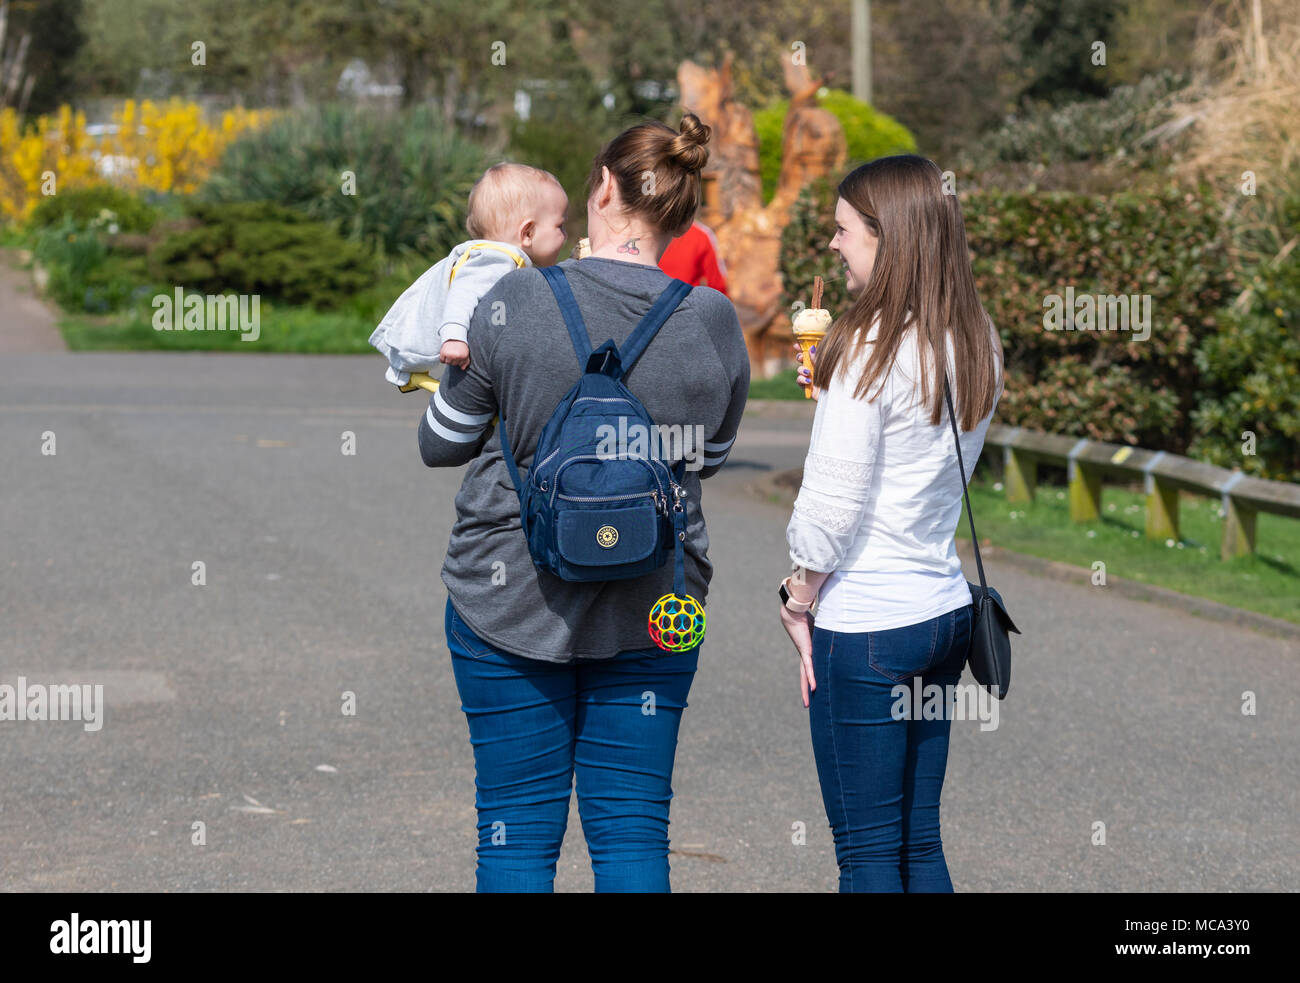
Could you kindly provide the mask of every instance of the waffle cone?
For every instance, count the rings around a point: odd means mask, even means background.
[[[799,345],[801,362],[804,368],[808,369],[810,381],[814,381],[814,370],[810,352],[812,346],[820,343],[827,334],[827,330],[809,331],[793,331],[795,341]],[[812,385],[804,389],[804,398],[812,398]]]

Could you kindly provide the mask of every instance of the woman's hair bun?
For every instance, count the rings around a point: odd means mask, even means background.
[[[700,171],[706,164],[710,155],[706,146],[710,138],[711,128],[705,124],[694,113],[686,113],[681,120],[678,134],[669,142],[668,157],[677,165],[688,170]]]

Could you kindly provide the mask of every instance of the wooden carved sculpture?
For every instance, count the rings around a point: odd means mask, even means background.
[[[823,80],[812,78],[805,65],[785,65],[785,84],[792,97],[783,130],[783,161],[777,190],[770,204],[762,205],[757,135],[751,112],[733,99],[732,59],[729,53],[719,69],[707,69],[686,60],[678,69],[681,103],[713,129],[709,145],[710,159],[704,171],[705,203],[699,219],[714,229],[727,270],[728,290],[747,342],[753,378],[763,378],[789,364],[792,350],[791,312],[781,307],[780,238],[796,195],[807,182],[843,167],[847,146],[837,117],[816,105],[816,94]]]

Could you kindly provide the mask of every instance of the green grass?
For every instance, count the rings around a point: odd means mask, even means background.
[[[10,222],[0,222],[0,248],[31,248],[31,239],[29,235],[22,227]]]
[[[260,330],[258,340],[243,340],[239,331],[214,331],[154,330],[149,298],[156,293],[171,294],[171,287],[151,284],[145,257],[112,252],[87,276],[71,284],[57,297],[50,295],[49,301],[61,300],[58,325],[70,350],[146,350],[270,352],[306,354],[375,354],[367,340],[392,302],[426,269],[417,256],[397,261],[369,287],[352,297],[337,310],[326,311],[262,299],[259,308]],[[33,248],[36,234],[15,224],[0,222],[0,249]],[[119,308],[108,314],[86,313],[95,306],[81,303],[83,294],[93,285],[105,308]],[[49,266],[52,295],[60,268]],[[5,257],[14,268],[18,268],[16,252]]]
[[[803,390],[795,380],[795,371],[792,365],[789,369],[784,369],[771,378],[767,379],[751,379],[748,396],[751,399],[791,399],[804,400]]]
[[[108,315],[64,314],[58,324],[71,350],[132,350],[241,351],[346,354],[369,354],[375,352],[367,341],[386,308],[377,308],[379,315],[363,311],[368,305],[360,302],[353,311],[322,312],[307,308],[261,302],[260,308],[261,331],[259,341],[242,341],[237,331],[161,331],[153,329],[149,310]],[[766,380],[751,380],[748,398],[804,400],[802,388],[796,383],[792,368]],[[394,300],[401,289],[390,289]]]
[[[1180,506],[1180,542],[1147,540],[1144,533],[1144,496],[1136,491],[1103,485],[1101,521],[1078,523],[1070,521],[1066,493],[1060,486],[1040,485],[1033,504],[1012,506],[987,476],[978,476],[971,488],[971,502],[980,539],[1014,551],[1090,569],[1096,560],[1104,563],[1107,576],[1143,582],[1300,624],[1300,520],[1260,513],[1257,519],[1257,554],[1224,561],[1218,557],[1222,523],[1217,499],[1183,494]],[[957,532],[960,538],[970,538],[964,514]]]
[[[58,322],[68,347],[73,350],[134,350],[213,351],[349,354],[375,354],[367,339],[378,322],[370,316],[354,312],[321,312],[310,309],[262,302],[259,310],[260,332],[257,340],[243,340],[239,331],[154,330],[149,313],[133,311],[104,316],[65,314]]]

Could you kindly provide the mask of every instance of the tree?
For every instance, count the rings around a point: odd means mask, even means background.
[[[10,88],[20,92],[15,101],[22,103],[20,108],[34,115],[44,114],[71,100],[75,91],[74,74],[76,56],[87,38],[81,28],[82,0],[7,0],[3,5],[6,31],[0,40],[6,47],[5,68],[16,65],[25,81],[11,87],[6,85],[6,98],[10,97]]]
[[[1109,50],[1116,40],[1115,25],[1122,8],[1119,0],[1012,0],[1009,30],[1019,52],[1019,64],[1025,76],[1024,98],[1058,104],[1089,96],[1104,96],[1114,83],[1114,74],[1108,70]],[[1096,64],[1099,57],[1106,58],[1102,64]],[[1105,50],[1097,48],[1098,43],[1106,46]]]

